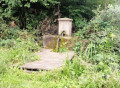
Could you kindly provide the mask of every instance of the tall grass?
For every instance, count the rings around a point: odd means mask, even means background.
[[[26,62],[27,61],[31,61],[36,60],[41,58],[34,55],[34,51],[38,50],[40,49],[38,45],[34,41],[30,39],[26,40],[19,38],[16,39],[18,40],[10,40],[13,41],[13,45],[12,46],[8,48],[7,46],[9,46],[9,42],[5,43],[5,45],[3,48],[1,44],[0,49],[0,72],[3,72],[7,69],[5,68],[10,68],[8,67],[12,66],[17,63],[18,65]],[[8,40],[4,40],[2,41],[6,41]]]
[[[77,59],[75,56],[75,60],[74,58],[73,62],[69,62],[67,61],[65,66],[60,70],[46,71],[40,71],[36,73],[27,73],[22,70],[15,68],[9,68],[6,73],[2,74],[0,74],[0,88],[34,88],[119,88],[120,84],[120,75],[118,70],[116,68],[114,71],[109,67],[105,68],[107,69],[103,71],[101,70],[96,70],[97,66],[98,65],[92,65],[92,64],[88,66],[89,63],[84,62],[82,59]]]

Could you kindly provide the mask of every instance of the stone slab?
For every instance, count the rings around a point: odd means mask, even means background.
[[[63,64],[66,59],[72,60],[74,56],[74,52],[72,51],[61,53],[52,52],[52,50],[48,49],[42,49],[41,51],[36,53],[36,55],[39,55],[40,56],[40,60],[39,61],[35,61],[33,62],[27,63],[21,66],[22,69],[28,69],[33,70],[37,69],[38,70],[52,70],[58,68],[60,68]]]

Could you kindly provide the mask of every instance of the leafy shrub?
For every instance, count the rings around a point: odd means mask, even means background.
[[[19,37],[19,34],[20,30],[19,32],[20,28],[17,26],[13,27],[9,27],[9,24],[8,26],[2,16],[1,14],[0,17],[0,40],[3,39],[15,39]]]
[[[83,42],[78,42],[76,47],[75,49],[80,55],[80,56],[89,62],[96,63],[98,63],[102,61],[107,64],[110,62],[116,62],[116,63],[120,62],[119,58],[120,54],[119,55],[120,50],[120,46],[119,33],[120,32],[119,27],[120,19],[117,17],[119,17],[120,9],[119,11],[116,5],[115,8],[111,7],[106,11],[99,11],[99,9],[95,12],[96,14],[95,18],[89,22],[88,26],[84,27],[83,29],[79,29],[79,31],[75,34],[81,39],[86,39],[90,41],[90,43],[86,45],[88,46],[86,47],[82,46],[84,45]],[[114,17],[113,15],[114,12]],[[117,14],[116,12],[117,10]],[[117,25],[114,25],[115,24]]]
[[[10,28],[5,28],[1,30],[0,31],[2,32],[1,35],[1,39],[15,39],[19,37],[19,30],[18,29],[20,28],[16,27],[8,27]]]
[[[8,48],[13,47],[15,43],[15,40],[13,39],[8,39],[4,40],[0,40],[0,46]]]
[[[101,13],[101,17],[100,15],[101,19],[105,22],[103,23],[108,22],[111,24],[109,25],[117,26],[120,30],[120,9],[119,11],[120,7],[119,5],[114,5],[116,6],[109,5],[107,10],[106,11],[102,11]]]
[[[66,65],[63,67],[62,74],[69,77],[76,77],[80,76],[84,73],[85,67],[84,65],[81,65],[79,60],[75,58],[73,61],[74,62],[70,62],[69,60],[66,61]]]
[[[82,18],[76,17],[75,20],[75,25],[77,29],[80,29],[81,27],[81,29],[87,25],[87,21],[81,17]]]

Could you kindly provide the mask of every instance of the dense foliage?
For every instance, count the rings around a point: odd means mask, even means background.
[[[32,30],[40,25],[39,22],[44,19],[48,16],[48,17],[52,17],[52,21],[54,19],[58,19],[58,17],[69,17],[73,19],[74,19],[75,26],[77,27],[78,24],[82,24],[78,26],[81,27],[85,26],[84,25],[84,22],[89,20],[93,17],[94,13],[93,14],[92,10],[97,8],[100,4],[104,9],[105,0],[72,0],[39,0],[6,0],[1,0],[0,2],[1,10],[2,14],[1,14],[7,22],[13,21],[14,20],[18,26],[23,29],[23,28],[26,29],[26,28]],[[108,4],[115,0],[108,0],[107,3]]]
[[[80,56],[86,60],[92,62],[92,63],[96,63],[103,62],[107,64],[114,63],[118,63],[119,65],[120,59],[120,38],[119,36],[120,30],[119,26],[120,24],[119,20],[120,21],[119,17],[120,12],[119,8],[120,6],[114,6],[116,7],[110,6],[109,7],[107,10],[108,11],[99,11],[99,8],[96,12],[95,10],[96,15],[95,18],[88,23],[88,26],[84,27],[83,29],[79,29],[79,31],[75,34],[80,37],[81,40],[88,40],[89,42],[85,49],[85,45],[84,42],[77,42],[77,47],[75,48],[78,53],[80,53]]]

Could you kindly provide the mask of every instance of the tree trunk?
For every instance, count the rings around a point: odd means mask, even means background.
[[[25,10],[24,4],[25,6],[25,4],[22,0],[21,3],[22,1],[22,6],[20,14],[20,19],[19,17],[20,21],[20,25],[21,27],[19,28],[23,29],[26,29],[26,21]]]

